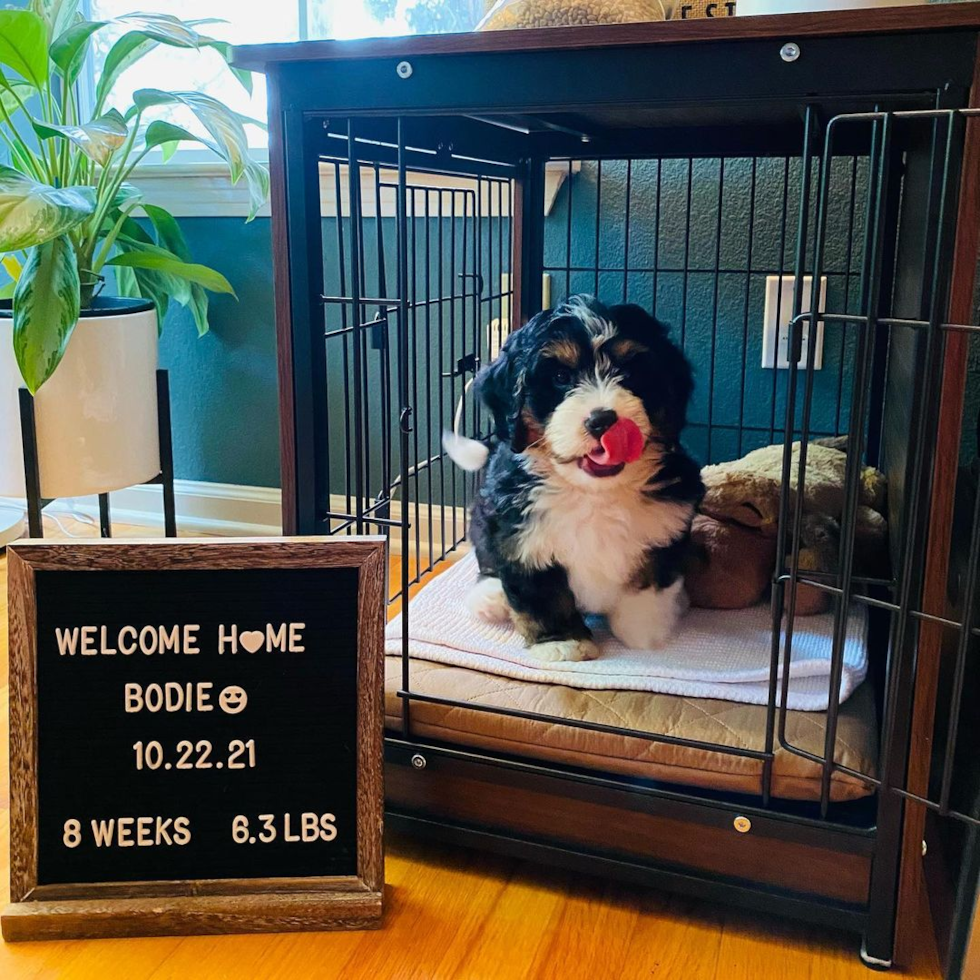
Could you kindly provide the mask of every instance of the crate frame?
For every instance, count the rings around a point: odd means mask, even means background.
[[[873,26],[864,14],[760,18],[736,32],[716,24],[662,25],[629,29],[538,31],[509,36],[296,46],[242,50],[237,63],[267,69],[272,82],[274,166],[279,337],[283,438],[284,522],[289,533],[316,531],[316,393],[317,279],[319,209],[314,169],[324,119],[355,118],[369,129],[395,119],[394,160],[399,183],[399,319],[408,315],[407,186],[419,133],[451,127],[456,150],[474,140],[487,117],[564,113],[568,125],[541,135],[530,148],[498,131],[494,161],[479,164],[479,173],[500,176],[499,163],[508,164],[514,180],[513,322],[525,319],[541,306],[542,223],[545,160],[581,156],[582,135],[590,136],[589,158],[630,159],[653,153],[741,155],[802,152],[786,117],[802,110],[803,158],[819,155],[818,140],[857,114],[873,129],[883,202],[893,158],[888,143],[903,114],[929,112],[936,128],[947,120],[947,142],[904,148],[926,167],[925,191],[943,206],[929,218],[931,285],[928,315],[889,316],[881,295],[893,286],[872,274],[877,294],[860,316],[793,310],[797,344],[805,320],[831,319],[879,336],[878,326],[926,335],[916,403],[938,420],[935,441],[918,432],[907,474],[913,507],[902,524],[908,536],[899,602],[884,605],[899,617],[897,654],[888,676],[882,769],[873,830],[828,821],[827,785],[836,763],[826,750],[820,820],[695,793],[625,785],[625,781],[432,744],[408,737],[388,739],[388,762],[432,781],[455,773],[479,778],[490,788],[538,784],[568,804],[583,793],[605,794],[625,809],[637,807],[708,827],[744,813],[767,838],[865,854],[871,861],[868,900],[860,903],[833,902],[802,889],[784,893],[729,875],[715,876],[606,853],[600,848],[524,839],[502,828],[469,826],[418,807],[389,806],[389,820],[414,831],[665,885],[693,894],[731,900],[863,931],[865,961],[880,966],[892,962],[899,895],[908,915],[909,855],[918,807],[973,821],[950,808],[948,772],[939,799],[931,799],[908,769],[909,739],[928,730],[932,718],[919,710],[932,668],[911,663],[914,644],[920,658],[934,640],[925,629],[959,629],[963,651],[976,630],[970,621],[950,621],[936,605],[942,590],[942,531],[948,508],[949,447],[959,432],[965,352],[973,277],[968,256],[976,254],[978,178],[969,164],[978,157],[978,125],[959,110],[980,104],[976,4],[969,9],[879,13]],[[802,580],[845,596],[856,580],[846,573],[840,586],[799,573],[799,512],[791,520],[785,488],[781,505],[780,544],[791,543],[791,562],[774,581],[774,622],[779,622],[785,598],[792,616],[796,584]],[[575,122],[574,113],[590,106],[659,107],[664,113],[658,127],[631,134],[628,147],[615,132],[596,138]],[[874,403],[888,385],[873,340],[863,342],[860,369]],[[786,733],[776,722],[774,666],[766,751]],[[804,56],[789,69],[778,53],[785,38],[801,42]],[[807,227],[798,230],[796,277],[807,273]],[[398,436],[405,451],[412,404],[402,398]],[[399,335],[400,392],[407,395],[407,342]],[[893,212],[882,206],[876,215],[873,240],[881,242]],[[734,104],[744,118],[729,126],[711,112]],[[686,109],[688,126],[669,125],[669,110]],[[407,675],[402,692],[406,721],[414,698]],[[405,514],[398,523],[405,553],[411,544]],[[847,487],[849,513],[854,507],[854,466]],[[402,487],[408,484],[408,452],[402,452]],[[851,432],[851,449],[860,448],[863,428]],[[812,361],[802,373],[804,386],[812,385]],[[785,433],[794,433],[795,416],[789,409]],[[926,556],[928,576],[915,564]],[[844,521],[847,540],[854,514]],[[403,590],[410,584],[403,561]]]

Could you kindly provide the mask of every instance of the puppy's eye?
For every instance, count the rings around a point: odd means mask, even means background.
[[[553,381],[556,386],[565,387],[571,384],[572,378],[571,372],[568,369],[560,368],[555,370],[553,376]]]

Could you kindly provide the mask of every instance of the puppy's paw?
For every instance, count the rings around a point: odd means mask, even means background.
[[[673,633],[673,624],[666,624],[646,623],[640,624],[624,622],[619,622],[614,625],[611,620],[610,626],[615,636],[628,648],[634,650],[659,650],[665,648]]]
[[[651,588],[635,593],[625,594],[609,616],[610,629],[625,646],[635,650],[658,650],[667,645],[675,632],[679,621],[689,606],[683,582],[679,580],[664,590]]]
[[[511,615],[511,610],[499,578],[487,577],[479,580],[467,595],[466,606],[470,614],[474,617],[488,623],[497,624],[509,622]]]
[[[589,639],[568,639],[537,643],[530,646],[527,651],[530,656],[543,662],[571,662],[591,660],[598,658],[598,649],[595,643]]]

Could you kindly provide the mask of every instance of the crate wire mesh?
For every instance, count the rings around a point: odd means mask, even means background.
[[[832,118],[825,129],[812,255],[814,282],[821,276],[826,248],[828,203],[832,193],[831,162],[836,131],[847,125],[872,124],[870,170],[872,187],[866,219],[867,256],[861,275],[862,312],[858,314],[793,309],[789,394],[786,412],[778,554],[791,553],[789,566],[779,574],[773,600],[773,689],[777,683],[778,627],[785,611],[785,644],[778,736],[781,746],[822,766],[821,815],[827,814],[831,773],[842,772],[966,823],[980,826],[978,814],[954,810],[950,805],[967,659],[980,629],[974,626],[980,558],[980,493],[974,502],[963,594],[963,617],[958,621],[924,610],[917,588],[925,545],[922,520],[930,498],[931,447],[937,442],[932,408],[942,380],[945,339],[950,333],[976,334],[980,326],[944,322],[947,294],[944,287],[941,239],[955,205],[957,186],[956,137],[977,110],[911,110],[907,111],[850,113]],[[820,317],[858,332],[854,394],[847,440],[848,464],[845,483],[845,509],[841,520],[840,569],[833,577],[801,573],[799,528],[802,520],[802,493],[798,495],[790,518],[791,440],[795,433],[799,354],[805,325],[813,332]],[[895,578],[888,580],[858,579],[853,573],[860,471],[866,448],[865,406],[872,395],[872,373],[877,333],[922,331],[922,370],[911,416],[914,421],[906,479],[911,490],[905,500]],[[887,252],[885,208],[891,142],[896,126],[926,125],[940,151],[932,166],[938,197],[927,218],[923,300],[929,308],[926,319],[878,315],[883,267]],[[957,648],[938,799],[931,800],[904,788],[904,767],[894,772],[890,755],[895,749],[902,679],[909,676],[915,634],[910,627],[917,622],[929,622],[956,632]],[[880,778],[842,766],[834,759],[846,612],[852,600],[890,612],[890,664],[884,701]],[[834,643],[824,756],[806,752],[786,740],[784,707],[798,583],[803,582],[834,596]],[[810,346],[803,374],[801,441],[796,485],[804,486],[813,397],[815,348]],[[859,586],[886,587],[894,597],[889,601],[861,591]],[[802,275],[805,250],[802,227],[797,282]]]
[[[596,294],[608,302],[637,302],[672,327],[673,335],[695,364],[697,384],[684,439],[692,453],[705,463],[724,461],[778,440],[786,395],[786,371],[761,368],[762,337],[754,327],[761,318],[767,278],[791,276],[801,199],[801,160],[800,156],[581,160],[581,176],[573,181],[572,160],[568,160],[567,188],[546,225],[544,271],[553,277],[553,293],[558,299],[582,292]],[[833,165],[836,188],[830,220],[833,261],[822,270],[828,281],[828,305],[848,312],[857,309],[863,239],[856,233],[855,219],[867,207],[868,157],[836,156]],[[854,354],[853,336],[832,324],[824,337],[825,359],[817,384],[818,417],[813,436],[833,436],[845,431],[850,402],[847,371]],[[781,289],[776,293],[776,321],[788,321]],[[808,222],[814,218],[814,203],[810,202]]]
[[[393,602],[465,542],[475,477],[457,470],[440,445],[445,427],[476,433],[484,425],[479,404],[468,394],[475,374],[499,347],[510,323],[510,286],[512,181],[504,177],[430,170],[404,170],[369,159],[375,141],[352,136],[345,154],[319,157],[319,173],[326,211],[336,216],[324,222],[325,364],[328,396],[324,405],[324,499],[319,502],[327,534],[364,533],[366,528],[411,528],[407,542],[392,539],[401,556],[401,583],[391,596]]]
[[[835,771],[974,824],[978,816],[951,808],[953,765],[967,659],[980,628],[975,624],[980,526],[980,504],[974,509],[962,621],[922,610],[920,568],[930,490],[933,404],[942,378],[942,352],[947,334],[978,332],[977,326],[945,323],[944,247],[958,179],[957,137],[971,112],[947,110],[869,111],[835,116],[820,129],[817,113],[808,107],[800,157],[713,157],[562,158],[565,191],[542,230],[540,271],[549,276],[555,301],[579,291],[595,292],[606,302],[637,301],[674,324],[676,338],[702,369],[700,400],[693,405],[690,443],[701,460],[736,457],[757,445],[784,442],[777,555],[788,555],[773,583],[769,698],[761,748],[751,749],[426,695],[411,689],[407,592],[462,546],[475,479],[450,465],[439,441],[442,428],[483,436],[486,422],[468,390],[480,365],[488,362],[515,321],[511,272],[518,170],[496,160],[417,167],[399,120],[395,145],[358,138],[355,119],[331,128],[342,149],[319,160],[336,200],[335,228],[324,226],[327,389],[324,522],[329,534],[379,528],[389,534],[400,570],[390,596],[403,612],[401,745],[420,745],[410,727],[413,700],[740,756],[762,763],[761,808],[772,808],[772,769],[776,745],[821,767],[820,820],[848,824],[849,817],[829,799]],[[889,348],[898,334],[914,336],[918,366],[900,525],[893,529],[894,578],[860,577],[854,571],[858,480],[863,460],[881,461]],[[941,786],[932,800],[906,790],[900,729],[912,679],[916,629],[924,621],[957,633],[957,657]],[[853,601],[887,614],[890,652],[884,680],[881,752],[876,773],[857,772],[835,760],[846,614]],[[824,590],[834,598],[833,651],[824,753],[811,754],[787,740],[785,708],[798,583]],[[893,168],[896,129],[930,127],[936,148],[925,215],[924,318],[887,315],[894,287],[888,276],[896,258],[889,216],[901,184]],[[814,436],[846,433],[848,457],[838,572],[822,574],[800,571],[802,493],[790,501],[791,441],[803,440],[796,480],[806,481],[806,441]],[[766,275],[794,276],[789,371],[773,371],[755,405],[746,380],[755,369],[751,336]],[[814,337],[819,323],[825,328],[825,371],[817,378],[812,343],[804,366],[798,366],[804,328]],[[837,132],[850,126],[867,130],[867,152],[836,151]],[[830,282],[824,302],[802,309],[803,275]],[[509,760],[507,766],[561,773],[559,766]],[[691,233],[697,224],[709,228],[707,252]],[[763,245],[759,227],[778,228],[776,244]],[[492,755],[441,746],[442,751],[494,760]],[[632,781],[636,792],[658,792],[656,787]],[[603,775],[576,773],[576,779],[603,781]],[[608,233],[609,214],[620,230]]]

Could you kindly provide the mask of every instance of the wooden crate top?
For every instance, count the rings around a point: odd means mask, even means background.
[[[406,58],[426,55],[614,48],[702,42],[782,38],[789,40],[850,35],[980,30],[980,2],[972,2],[825,12],[681,20],[636,24],[529,29],[350,40],[325,40],[238,46],[234,51],[233,63],[239,67],[263,72],[275,63]]]

